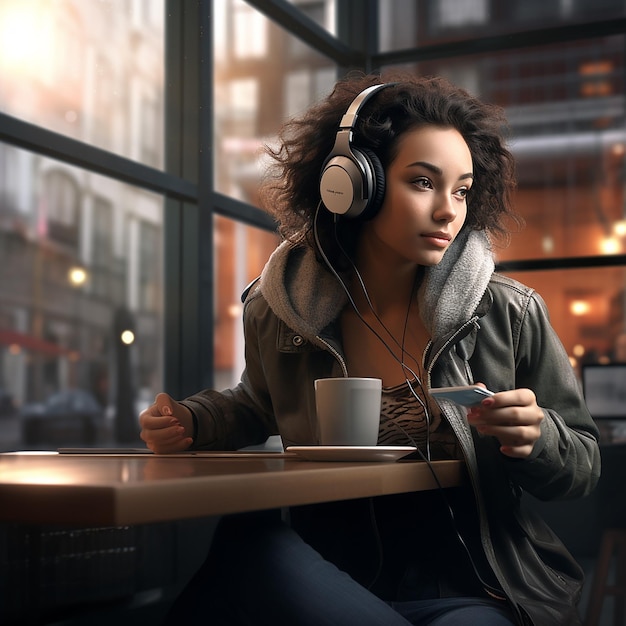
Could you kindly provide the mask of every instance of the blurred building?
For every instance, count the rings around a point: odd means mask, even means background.
[[[111,373],[114,352],[113,313],[120,306],[130,306],[137,319],[136,371],[141,385],[159,384],[161,367],[162,301],[162,197],[72,165],[6,144],[0,144],[0,387],[10,391],[18,404],[41,400],[59,388],[78,387],[90,390],[105,407],[111,400],[113,377]],[[157,168],[163,163],[163,7],[161,3],[127,3],[124,11],[117,10],[125,4],[71,1],[54,3],[44,1],[0,2],[0,110],[67,136]]]

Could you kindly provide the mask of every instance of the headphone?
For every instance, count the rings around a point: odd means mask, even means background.
[[[375,93],[396,83],[386,83],[370,86],[357,95],[342,118],[333,148],[324,163],[320,178],[320,195],[323,204],[331,213],[349,218],[358,218],[365,220],[373,218],[381,207],[385,192],[385,182],[384,169],[379,159],[370,149],[352,147],[353,132],[360,110]]]

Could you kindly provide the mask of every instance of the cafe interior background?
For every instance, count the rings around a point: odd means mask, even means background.
[[[161,389],[179,398],[205,387],[223,388],[236,383],[243,367],[240,293],[258,273],[278,241],[271,219],[258,207],[257,187],[264,170],[263,145],[271,144],[282,121],[305,110],[350,69],[375,70],[397,67],[424,75],[442,75],[486,100],[504,106],[511,127],[510,142],[519,173],[514,205],[527,224],[496,252],[499,270],[536,288],[546,300],[554,325],[579,375],[584,365],[626,361],[619,348],[626,333],[626,145],[625,57],[626,8],[622,0],[127,0],[0,0],[0,451],[56,449],[61,446],[139,445],[137,415]],[[107,580],[49,583],[43,599],[53,611],[88,600],[108,601],[176,587],[186,575],[185,537],[206,536],[201,521],[146,528],[110,529],[115,553],[107,554]],[[562,531],[575,550],[594,553],[598,533],[582,541],[583,528]],[[0,532],[0,562],[16,562],[8,547],[23,529],[5,529]],[[152,560],[124,578],[119,573],[130,556]],[[17,616],[19,598],[0,605],[0,621]],[[619,439],[621,426],[618,420],[602,430]],[[590,516],[591,503],[576,510],[579,522]],[[70,557],[55,546],[54,564]],[[0,597],[9,584],[0,572]]]

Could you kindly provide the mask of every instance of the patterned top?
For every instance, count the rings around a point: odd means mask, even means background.
[[[421,384],[415,380],[405,382],[393,387],[384,387],[382,394],[381,421],[378,441],[379,445],[415,445],[425,454],[430,446],[430,459],[456,459],[462,457],[456,438],[448,422],[442,416],[437,404],[425,394]],[[430,421],[429,433],[426,426]]]

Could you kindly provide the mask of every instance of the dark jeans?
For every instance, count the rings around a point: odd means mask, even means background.
[[[267,625],[310,626],[395,626],[421,625],[440,626],[466,626],[473,623],[482,626],[510,626],[515,623],[505,603],[483,598],[446,598],[406,602],[385,602],[322,557],[306,543],[290,527],[276,519],[259,517],[235,516],[222,519],[218,526],[208,559],[173,606],[167,623],[173,626],[201,624],[227,626]]]

